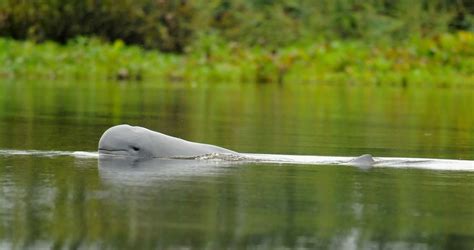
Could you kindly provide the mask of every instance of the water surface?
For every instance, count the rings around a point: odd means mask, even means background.
[[[137,168],[103,168],[97,159],[70,155],[0,154],[0,248],[179,248],[250,248],[415,249],[437,248],[472,249],[474,245],[474,173],[463,171],[439,171],[415,169],[379,168],[364,170],[347,166],[324,166],[281,164],[209,164],[184,162],[177,164],[153,163]],[[110,126],[121,123],[145,126],[151,129],[190,140],[220,145],[240,152],[345,156],[353,156],[371,152],[374,156],[443,158],[473,160],[474,136],[474,90],[467,88],[407,88],[370,86],[324,85],[184,84],[146,83],[132,84],[77,82],[0,82],[0,150],[75,151],[95,151],[102,132]]]

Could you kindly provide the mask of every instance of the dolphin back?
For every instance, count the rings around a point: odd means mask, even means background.
[[[160,133],[159,132],[151,131],[152,133],[149,138],[151,146],[150,148],[151,152],[154,157],[167,158],[179,158],[183,157],[187,158],[192,157],[196,157],[208,154],[237,154],[239,153],[217,146],[208,144],[192,142]]]

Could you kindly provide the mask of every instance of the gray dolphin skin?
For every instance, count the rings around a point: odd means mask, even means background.
[[[364,155],[357,157],[344,163],[341,164],[346,165],[356,166],[362,168],[369,168],[373,166],[376,163],[371,154],[365,154]]]
[[[420,168],[438,170],[455,170],[474,171],[473,161],[465,160],[436,159],[422,158],[373,157],[369,153],[356,157],[326,156],[296,155],[285,155],[241,153],[213,145],[192,142],[153,131],[142,127],[126,125],[119,125],[110,128],[104,132],[98,144],[99,159],[103,159],[101,166],[120,166],[125,165],[136,171],[138,166],[148,171],[155,166],[161,166],[161,170],[166,166],[170,169],[188,166],[192,169],[196,166],[205,166],[212,167],[216,164],[220,166],[251,163],[290,164],[331,165],[340,165],[357,167],[363,169],[370,169],[374,167],[381,167]]]
[[[99,156],[123,156],[141,159],[163,158],[174,159],[217,159],[237,162],[284,163],[299,163],[284,156],[272,155],[243,154],[217,146],[206,144],[192,142],[153,131],[142,127],[126,125],[117,125],[106,130],[100,139],[98,147]],[[376,163],[372,156],[369,154],[347,160],[343,160],[321,161],[320,163],[339,165],[347,165],[365,168],[370,168]]]
[[[190,158],[210,154],[233,154],[238,155],[238,153],[227,149],[212,145],[192,142],[153,131],[142,127],[126,125],[117,125],[105,131],[99,141],[98,150],[100,155],[125,156],[130,156],[140,158]]]

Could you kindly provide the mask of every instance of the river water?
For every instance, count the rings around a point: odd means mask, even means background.
[[[460,86],[451,88],[417,87],[292,84],[287,85],[142,83],[41,81],[2,81],[0,85],[0,249],[76,248],[171,249],[179,248],[208,249],[246,248],[267,249],[305,248],[336,249],[474,249],[474,171],[453,171],[384,167],[365,169],[348,166],[292,164],[209,162],[183,160],[146,163],[134,168],[99,161],[95,153],[100,136],[108,127],[123,123],[142,126],[188,140],[214,144],[240,152],[265,154],[353,156],[369,153],[377,157],[405,157],[474,160],[474,88]]]

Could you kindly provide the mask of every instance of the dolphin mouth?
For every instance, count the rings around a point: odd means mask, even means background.
[[[99,148],[98,150],[99,154],[108,155],[115,155],[126,156],[130,155],[128,151],[126,150],[117,149],[113,149]]]

